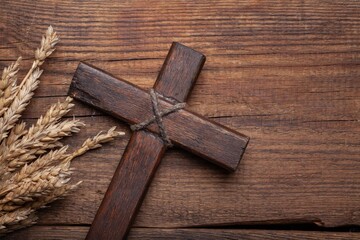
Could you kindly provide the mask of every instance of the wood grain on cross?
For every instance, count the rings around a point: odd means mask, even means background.
[[[133,134],[114,175],[88,234],[86,239],[122,239],[127,233],[154,174],[167,147],[162,138],[158,134],[158,127],[157,123],[152,123],[145,130],[137,131]],[[174,144],[231,171],[235,170],[242,156],[248,142],[248,137],[227,128],[189,111],[181,109],[162,118],[168,136]],[[69,94],[74,98],[89,104],[131,124],[138,123],[153,117],[152,104],[149,93],[121,79],[116,78],[102,71],[84,63],[80,63],[70,87]],[[156,92],[160,94],[159,105],[163,109],[167,109],[177,102],[185,102],[206,60],[204,55],[178,43],[173,44],[155,83],[154,88]]]

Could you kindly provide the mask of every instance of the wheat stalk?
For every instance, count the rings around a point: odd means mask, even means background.
[[[114,126],[105,133],[99,132],[96,136],[88,138],[77,150],[67,154],[68,146],[63,146],[61,139],[79,131],[86,124],[76,119],[69,119],[61,121],[62,117],[70,111],[74,105],[70,97],[51,106],[48,111],[27,129],[24,122],[19,122],[22,113],[25,109],[39,84],[39,79],[42,73],[40,67],[48,56],[52,54],[59,39],[50,25],[43,37],[40,46],[35,52],[35,59],[30,69],[19,86],[15,85],[21,57],[4,70],[0,84],[0,235],[32,225],[36,222],[36,210],[66,195],[81,183],[70,184],[70,178],[72,173],[71,160],[91,150],[99,147],[103,144],[125,133],[116,131]]]
[[[33,209],[29,208],[22,208],[20,209],[16,209],[18,210],[0,216],[0,228],[4,229],[4,225],[8,225],[15,224],[27,218],[27,216],[31,214],[33,211]]]
[[[68,96],[64,102],[59,102],[51,106],[44,116],[41,116],[37,121],[29,130],[29,135],[33,135],[37,132],[42,130],[52,124],[55,123],[62,117],[69,112],[74,105],[74,104],[70,103],[72,102],[72,98]]]
[[[80,156],[86,153],[87,151],[98,148],[102,146],[101,144],[104,143],[108,142],[112,140],[116,137],[126,135],[124,134],[126,133],[122,132],[115,131],[116,127],[113,127],[109,129],[107,133],[104,133],[100,132],[95,136],[86,140],[79,149],[75,151],[69,156],[65,159],[66,162],[70,161],[76,157]]]
[[[0,141],[1,141],[8,136],[8,131],[12,129],[12,128],[21,116],[21,114],[25,109],[33,95],[33,92],[37,87],[39,83],[38,79],[41,75],[43,71],[38,68],[32,72],[30,76],[25,83],[20,89],[12,102],[9,107],[4,113],[3,117],[0,120]]]
[[[65,136],[69,136],[71,133],[79,131],[79,127],[83,126],[82,122],[75,120],[58,123],[58,120],[63,116],[70,111],[74,104],[72,104],[72,98],[68,97],[63,103],[59,102],[51,106],[44,116],[41,116],[36,123],[30,127],[28,131],[25,131],[23,125],[15,126],[6,141],[0,146],[0,150],[1,161],[3,162],[16,157],[18,158],[17,162],[21,162],[25,163],[27,162],[20,159],[20,155],[25,153],[24,148],[31,148],[32,151],[31,154],[43,154],[47,149],[59,146],[58,140]],[[13,164],[9,164],[7,165],[19,166],[17,167],[24,165],[13,162]],[[0,163],[0,166],[6,164],[7,163]],[[21,135],[26,135],[20,139],[19,139]],[[29,157],[22,157],[25,160]],[[26,152],[29,156],[30,153]]]
[[[41,45],[40,43],[40,48],[36,49],[35,54],[35,59],[30,69],[27,74],[24,78],[19,87],[21,88],[26,82],[30,77],[34,71],[44,63],[45,59],[51,55],[55,50],[55,46],[59,41],[59,39],[56,32],[54,32],[53,27],[49,26],[45,34],[42,38]]]
[[[0,167],[0,174],[4,175],[8,172],[13,172],[18,168],[23,166],[27,163],[31,161],[36,158],[36,155],[43,154],[48,149],[61,146],[62,145],[58,141],[65,136],[69,136],[73,133],[77,133],[84,124],[84,123],[75,119],[73,120],[67,120],[57,123],[52,124],[47,127],[36,132],[30,132],[31,128],[30,127],[29,133],[24,135],[22,138],[15,141],[12,145],[6,146],[2,149]]]
[[[58,43],[59,39],[51,26],[47,30],[45,35],[42,38],[41,44],[39,48],[35,51],[35,60],[32,65],[30,69],[19,86],[16,93],[14,95],[14,99],[8,109],[4,110],[4,117],[0,121],[0,141],[7,137],[7,133],[14,125],[17,121],[21,115],[20,115],[25,109],[33,95],[33,91],[38,87],[39,81],[38,80],[42,73],[39,67],[41,66],[46,58],[52,54],[55,49],[55,45]],[[4,75],[11,79],[11,76],[16,76],[19,66],[18,61],[13,65],[9,66],[7,71],[4,70]]]
[[[6,234],[7,233],[30,226],[36,223],[37,219],[38,219],[33,210],[28,212],[25,210],[20,210],[19,212],[15,212],[12,217],[6,216],[7,217],[7,221],[9,224],[0,225],[0,236],[2,236]],[[22,220],[17,220],[20,218]]]
[[[21,57],[19,57],[16,62],[13,63],[8,67],[3,70],[3,72],[0,84],[0,117],[2,116],[9,106],[13,100],[16,92],[18,88],[17,87],[16,82],[17,78],[17,74],[19,70],[19,66],[21,61]]]
[[[52,151],[49,152],[43,155],[30,164],[23,167],[22,167],[20,171],[11,176],[12,177],[6,180],[7,181],[2,181],[1,185],[0,186],[0,196],[2,196],[12,190],[16,187],[16,183],[18,183],[25,178],[29,177],[32,174],[46,167],[58,163],[56,162],[60,162],[63,160],[67,157],[66,152],[68,148],[68,146],[63,146],[62,148]]]

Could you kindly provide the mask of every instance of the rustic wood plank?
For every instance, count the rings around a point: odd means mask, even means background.
[[[26,59],[30,59],[42,33],[50,23],[58,30],[62,40],[53,58],[44,66],[46,70],[36,98],[26,117],[37,117],[49,103],[65,96],[73,74],[79,61],[86,61],[144,88],[151,87],[172,41],[180,41],[204,53],[209,59],[188,102],[190,110],[204,115],[250,136],[252,140],[237,172],[230,176],[225,175],[193,156],[173,149],[163,161],[136,220],[135,226],[166,227],[275,221],[290,222],[301,220],[331,226],[349,224],[360,224],[359,204],[360,184],[359,141],[360,58],[359,15],[360,5],[358,1],[228,1],[185,3],[176,1],[122,2],[22,1],[4,1],[0,9],[0,68],[21,54]],[[83,183],[76,193],[42,211],[40,221],[44,224],[90,224],[113,174],[129,137],[119,140],[74,162],[76,170],[74,181],[82,179]],[[99,130],[117,124],[123,129],[127,128],[109,117],[90,115],[97,113],[93,109],[77,104],[74,114],[82,117],[89,127],[69,142],[74,143]],[[30,66],[30,60],[25,60],[23,65]]]
[[[267,230],[225,229],[168,229],[146,228],[132,228],[127,239],[132,240],[141,239],[146,240],[169,239],[180,240],[184,239],[193,240],[219,240],[223,239],[230,240],[271,240],[275,239],[290,240],[316,240],[320,239],[333,240],[358,240],[360,233],[342,232],[301,231],[277,230]],[[89,227],[81,226],[35,226],[30,229],[26,229],[12,234],[4,238],[4,240],[16,240],[20,239],[33,240],[47,240],[62,239],[83,240],[85,237]]]
[[[247,230],[217,229],[156,229],[134,228],[130,233],[128,239],[171,239],[180,240],[184,239],[193,240],[216,240],[220,239],[227,240],[272,240],[276,239],[291,240],[312,240],[323,239],[336,240],[340,239],[345,240],[354,240],[359,238],[360,233],[350,233],[342,232],[338,233],[334,232],[319,232],[295,231],[273,230]]]

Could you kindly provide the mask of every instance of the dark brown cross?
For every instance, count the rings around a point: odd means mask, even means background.
[[[154,121],[144,129],[134,132],[127,146],[89,231],[86,240],[97,240],[124,239],[145,195],[154,174],[166,150],[167,146],[163,140],[164,136],[159,136],[159,125]],[[210,161],[230,171],[235,170],[243,154],[248,142],[248,137],[185,109],[180,109],[162,117],[162,123],[166,134],[173,144]],[[124,80],[116,78],[96,68],[84,63],[80,63],[73,78],[69,91],[69,95],[79,100],[104,111],[115,117],[131,124],[138,124],[154,117],[153,104],[149,93]],[[196,81],[205,61],[205,56],[198,52],[178,43],[173,43],[171,47],[153,88],[160,96],[158,100],[159,108],[163,110],[169,109],[177,103],[186,101],[189,94]]]

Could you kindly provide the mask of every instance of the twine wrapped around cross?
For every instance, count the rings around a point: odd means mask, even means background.
[[[167,134],[165,126],[164,126],[162,118],[174,112],[184,108],[187,104],[183,102],[181,103],[177,103],[170,107],[166,109],[161,111],[159,106],[158,97],[159,93],[156,93],[153,87],[150,91],[151,101],[152,103],[153,117],[150,118],[140,123],[131,125],[130,127],[132,131],[137,131],[143,129],[149,125],[155,122],[156,122],[159,130],[159,134],[166,146],[170,147],[174,146],[173,145]]]

